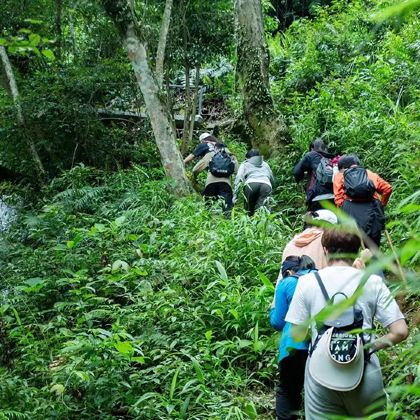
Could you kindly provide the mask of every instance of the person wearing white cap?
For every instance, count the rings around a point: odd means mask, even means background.
[[[214,151],[214,147],[217,142],[217,140],[214,136],[207,132],[203,132],[199,137],[200,142],[196,147],[193,152],[188,155],[184,160],[184,165],[196,158],[200,158],[204,157],[208,153]]]
[[[327,261],[325,253],[321,244],[321,240],[324,229],[320,226],[313,226],[311,221],[314,220],[325,225],[335,225],[338,221],[337,217],[331,210],[322,209],[311,213],[309,213],[309,217],[307,221],[308,227],[302,232],[296,235],[286,246],[283,252],[282,261],[283,261],[289,256],[295,255],[297,256],[308,255],[315,262],[315,266],[317,269],[321,269],[327,266]],[[281,271],[279,277],[281,279]]]
[[[313,319],[325,308],[334,297],[351,298],[358,289],[357,299],[337,316],[338,310],[334,311],[335,317],[327,320],[323,319],[323,327],[313,321],[311,322],[312,342],[305,369],[305,420],[317,420],[338,416],[355,417],[359,418],[374,414],[374,418],[383,418],[386,402],[380,365],[376,351],[403,341],[408,335],[408,329],[402,313],[382,278],[376,275],[365,276],[363,271],[352,267],[353,256],[357,254],[361,246],[360,236],[335,228],[325,229],[321,242],[328,257],[328,266],[317,273],[309,274],[300,277],[288,311],[284,320],[294,325],[302,325]],[[388,333],[376,340],[370,333],[374,326],[374,320],[387,329]],[[337,335],[334,331],[344,331],[339,326],[349,326],[352,331],[356,321],[364,333],[345,333]],[[343,342],[343,337],[350,340]],[[349,342],[356,344],[348,346]]]

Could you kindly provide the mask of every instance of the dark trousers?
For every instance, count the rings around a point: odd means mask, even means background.
[[[251,182],[245,185],[244,190],[246,211],[247,209],[249,216],[252,216],[258,208],[262,207],[269,196],[271,195],[272,189],[268,184],[256,182]]]
[[[306,350],[295,350],[288,356],[279,362],[278,383],[276,393],[276,420],[294,420],[298,419],[298,413],[302,404],[302,393],[304,382],[305,365],[308,353]]]
[[[378,248],[380,246],[381,234],[385,227],[385,216],[382,204],[379,200],[374,199],[374,200],[367,202],[359,202],[347,200],[343,203],[342,210],[350,216],[355,219],[358,226],[371,240]],[[365,245],[370,248],[372,244],[366,243]]]
[[[233,201],[232,203],[233,196],[233,192],[231,187],[228,183],[224,182],[216,182],[207,185],[204,190],[203,193],[204,198],[207,205],[212,205],[216,200],[221,198],[224,200],[225,204],[223,208],[225,215],[228,216],[233,206]]]

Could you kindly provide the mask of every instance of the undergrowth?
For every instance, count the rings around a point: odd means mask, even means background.
[[[71,177],[66,173],[49,187],[48,203],[25,214],[1,246],[2,278],[0,347],[1,351],[1,376],[0,412],[4,418],[85,418],[94,414],[99,418],[272,418],[278,336],[268,326],[268,312],[279,267],[282,249],[294,228],[283,214],[261,212],[251,220],[240,210],[234,211],[232,220],[226,220],[217,207],[208,212],[199,198],[174,199],[167,191],[165,181],[151,181],[140,167],[110,175],[81,166],[74,169]],[[410,391],[415,385],[406,382],[415,374],[412,362],[418,349],[411,340],[406,345],[382,356],[391,391],[397,402],[393,407],[398,416],[403,412],[410,413],[418,400]],[[85,180],[74,185],[78,177]]]

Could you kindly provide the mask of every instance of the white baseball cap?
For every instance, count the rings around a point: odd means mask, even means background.
[[[200,142],[204,141],[206,138],[211,137],[211,134],[207,132],[203,133],[199,136],[199,138]]]
[[[337,216],[331,211],[326,209],[321,209],[314,212],[314,216],[313,219],[322,221],[327,222],[331,224],[337,224],[338,222]]]
[[[331,344],[331,339],[333,327],[324,332],[311,356],[309,360],[309,373],[314,380],[323,386],[327,388],[339,391],[349,391],[355,389],[360,383],[362,379],[364,370],[364,353],[360,337],[357,337],[357,348],[354,360],[348,363],[342,363],[334,359],[331,355],[328,350]]]

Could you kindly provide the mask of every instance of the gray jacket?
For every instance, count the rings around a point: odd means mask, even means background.
[[[274,181],[274,177],[271,169],[269,165],[264,161],[262,156],[254,156],[244,161],[240,166],[237,174],[235,178],[234,196],[236,196],[238,192],[241,183],[244,182],[245,184],[252,183],[263,183],[271,186]]]

